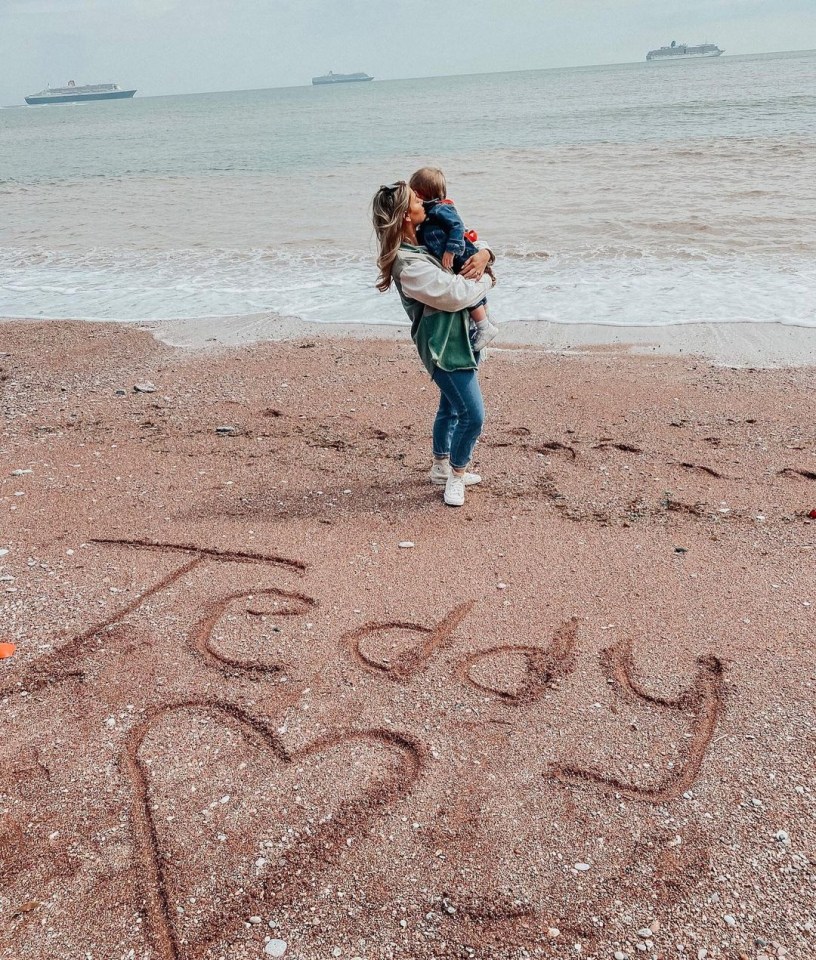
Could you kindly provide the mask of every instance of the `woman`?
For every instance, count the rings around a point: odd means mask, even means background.
[[[445,486],[443,500],[448,506],[463,506],[465,499],[465,487],[480,482],[480,475],[466,471],[484,422],[484,407],[477,376],[478,357],[473,352],[468,334],[469,322],[468,308],[482,299],[493,284],[492,278],[483,271],[493,260],[492,252],[484,248],[469,259],[458,276],[448,272],[417,241],[416,227],[426,219],[423,203],[404,181],[380,188],[374,198],[372,208],[374,226],[379,246],[379,290],[386,292],[394,282],[411,322],[411,334],[423,363],[440,391],[440,401],[433,428],[433,463],[430,473],[431,482]]]

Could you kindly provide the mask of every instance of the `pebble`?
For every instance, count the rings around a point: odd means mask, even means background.
[[[16,469],[11,472],[11,476],[21,476],[33,473],[33,469]]]
[[[638,930],[638,936],[643,939],[647,939],[651,937],[653,932],[650,927],[645,927]]]
[[[723,916],[724,923],[731,927],[735,927],[737,924],[736,918],[733,915],[727,914]]]
[[[156,387],[153,383],[149,381],[144,382],[135,384],[133,388],[134,392],[145,393],[151,393],[156,391]]]
[[[268,956],[277,957],[283,957],[287,950],[287,941],[276,939],[272,939],[265,946],[264,951]]]
[[[619,950],[614,953],[614,960],[627,960],[627,954]]]
[[[590,865],[586,863],[577,863],[573,866],[576,871],[585,872],[590,870]]]
[[[408,540],[398,542],[398,547],[402,549],[407,549],[415,547],[415,542]]]
[[[249,918],[249,923],[257,925],[262,923],[262,919],[259,915],[254,915]]]
[[[780,830],[775,833],[775,839],[785,845],[789,844],[790,840],[789,835],[785,830]]]
[[[8,554],[9,553],[9,549],[5,548],[0,548],[0,556],[4,556]]]
[[[215,432],[219,435],[230,436],[235,435],[239,432],[236,426],[230,425],[220,425],[222,426],[217,426]]]
[[[550,939],[555,939],[560,936],[560,929],[555,927],[549,927],[547,932]]]

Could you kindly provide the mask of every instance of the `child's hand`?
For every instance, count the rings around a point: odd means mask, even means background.
[[[452,269],[454,258],[453,252],[449,251],[445,251],[442,258],[442,266],[447,270]]]

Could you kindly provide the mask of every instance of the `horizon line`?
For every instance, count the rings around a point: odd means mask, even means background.
[[[498,70],[463,73],[422,75],[401,77],[372,78],[379,83],[400,82],[415,80],[446,79],[460,77],[487,76],[496,76],[520,73],[543,72],[578,69],[589,69],[599,67],[646,65],[647,61],[643,59],[634,61],[614,61],[590,64],[575,64],[552,67],[535,67],[510,70]],[[274,86],[233,88],[216,90],[203,90],[179,93],[162,93],[143,95],[140,100],[176,97],[214,95],[229,93],[247,93],[274,90],[286,90],[308,88],[313,85],[309,83],[283,84]],[[756,56],[770,56],[778,54],[791,54],[816,52],[816,48],[768,51],[740,54],[722,54],[732,59]],[[24,102],[0,105],[0,109],[29,106]]]

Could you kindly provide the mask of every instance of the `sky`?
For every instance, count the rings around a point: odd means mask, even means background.
[[[49,84],[117,82],[123,87],[136,87],[142,96],[302,85],[321,73],[363,71],[385,79],[640,61],[651,48],[670,42],[717,42],[729,55],[816,48],[815,0],[466,0],[454,3],[443,0],[105,0],[0,0],[0,104],[12,104]]]

